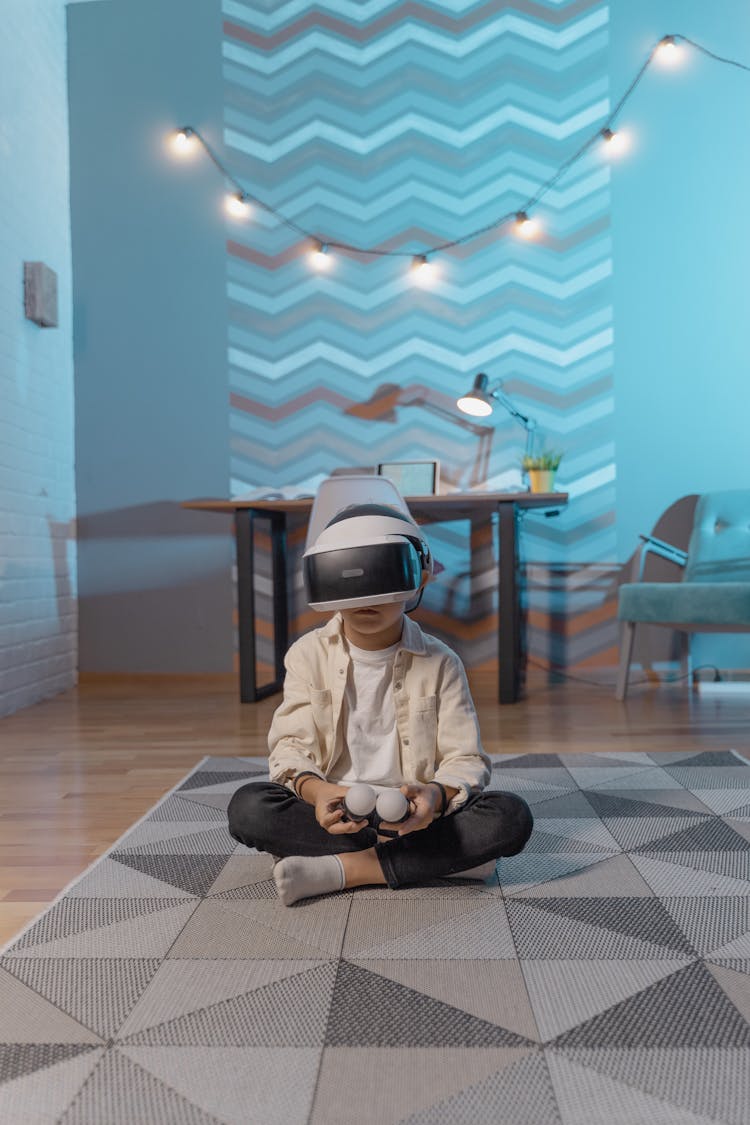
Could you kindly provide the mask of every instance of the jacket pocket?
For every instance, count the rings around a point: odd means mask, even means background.
[[[434,775],[437,741],[437,696],[431,695],[415,699],[412,705],[410,727],[411,748],[417,775],[421,780],[427,780]]]
[[[333,727],[332,694],[329,689],[318,689],[310,687],[309,691],[312,716],[317,730],[324,738],[327,744],[331,740]]]

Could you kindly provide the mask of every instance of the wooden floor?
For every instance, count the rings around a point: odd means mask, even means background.
[[[201,679],[120,680],[92,683],[0,720],[0,946],[8,940],[184,776],[205,755],[258,755],[266,753],[265,735],[278,695],[257,705],[239,705],[233,681]],[[549,685],[543,672],[533,672],[526,701],[502,707],[495,702],[495,682],[489,678],[471,678],[485,745],[489,753],[605,751],[739,750],[750,753],[750,694],[711,699],[691,692],[684,684],[635,688],[624,705],[614,701],[611,675],[606,686],[568,681]]]

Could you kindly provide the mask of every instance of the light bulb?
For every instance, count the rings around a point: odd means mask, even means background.
[[[617,157],[623,153],[628,147],[628,139],[627,134],[620,131],[614,131],[606,127],[601,130],[601,135],[604,142],[604,149],[607,156]]]
[[[230,216],[240,219],[244,219],[250,216],[251,210],[250,204],[247,196],[241,192],[229,193],[226,197],[225,204],[226,210]]]
[[[435,268],[434,263],[430,261],[426,255],[422,254],[414,255],[412,260],[411,273],[414,283],[422,287],[427,287],[432,283],[435,277]]]
[[[527,239],[533,239],[539,234],[539,225],[537,221],[529,217],[525,211],[520,211],[516,214],[515,223],[515,231],[518,236]]]
[[[477,417],[485,417],[489,415],[494,411],[491,403],[472,395],[468,395],[458,399],[456,404],[461,411],[467,414]]]
[[[190,153],[195,149],[196,143],[196,138],[195,131],[188,125],[177,130],[171,134],[172,147],[175,152],[181,155],[186,155]]]
[[[681,61],[683,53],[677,44],[675,36],[669,35],[663,37],[657,47],[656,56],[660,63],[667,66],[673,66],[677,64]]]
[[[310,253],[310,259],[312,267],[319,271],[325,271],[331,268],[332,262],[332,258],[329,252],[328,244],[317,240]]]

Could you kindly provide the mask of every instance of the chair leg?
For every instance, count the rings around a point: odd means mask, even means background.
[[[635,633],[635,622],[624,621],[620,649],[620,660],[616,688],[616,699],[620,701],[624,700],[627,693],[629,672],[633,649]]]
[[[680,667],[682,677],[686,679],[688,686],[693,686],[693,677],[691,653],[691,634],[688,632],[680,632]]]

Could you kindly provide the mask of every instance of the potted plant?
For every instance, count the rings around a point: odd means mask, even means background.
[[[522,469],[528,475],[530,491],[534,493],[550,493],[554,492],[555,475],[561,461],[563,453],[552,450],[544,450],[538,455],[525,455],[522,460]]]

